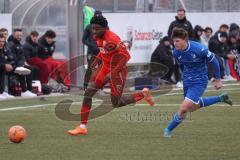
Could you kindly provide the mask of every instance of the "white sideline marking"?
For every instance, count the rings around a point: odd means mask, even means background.
[[[58,104],[56,103],[52,104],[51,104],[35,105],[31,106],[17,107],[6,108],[0,109],[0,112],[8,111],[19,110],[33,108],[39,108],[47,106],[54,106]],[[158,103],[160,104],[155,104],[154,107],[159,106],[178,106],[181,104],[174,104]],[[215,106],[222,106],[226,107],[228,105],[226,104],[215,104]],[[227,108],[236,107],[240,107],[240,104],[235,104],[237,105],[230,106]],[[134,104],[137,106],[145,106],[148,104]],[[74,102],[71,104],[81,104],[81,102]],[[97,103],[92,103],[95,104],[99,104]],[[116,109],[115,111],[117,111]]]
[[[25,109],[32,108],[38,108],[46,106],[53,106],[57,104],[57,103],[52,104],[54,103],[50,104],[46,104],[38,105],[28,106],[16,107],[4,108],[0,109],[0,112],[8,111],[17,110]]]
[[[48,104],[36,105],[28,106],[24,106],[14,107],[4,108],[0,109],[0,112],[16,110],[19,110],[33,108],[39,108],[47,106],[53,106],[59,104],[57,103],[52,103]],[[178,106],[181,104],[155,104],[155,106]],[[172,93],[161,95],[162,96],[180,95],[181,95],[184,93],[180,92],[178,93]],[[223,91],[227,91],[240,90],[239,88],[226,88],[228,89],[223,89]],[[223,86],[233,86],[240,85],[240,84],[227,84],[225,85]],[[208,92],[217,91],[213,89],[211,90],[206,90],[206,92]],[[240,104],[235,104],[237,105],[233,105],[233,107],[240,107]],[[71,104],[81,104],[81,102],[74,102]],[[214,105],[217,106],[227,106],[223,104],[217,104],[219,105]],[[144,106],[147,104],[135,104],[140,106]],[[96,100],[95,102],[102,101],[100,100]],[[181,90],[180,88],[179,90]]]
[[[214,104],[214,106],[220,106],[218,107],[222,106],[230,108],[233,107],[240,107],[240,104],[238,104],[230,106],[226,104]],[[156,104],[152,107],[157,106],[180,106],[180,102],[179,104],[167,104],[161,103],[163,104],[160,103],[158,104]],[[138,106],[145,106],[148,104],[135,104]]]
[[[226,91],[236,91],[236,90],[240,91],[240,88],[227,88],[229,89],[225,89],[219,90],[223,92]],[[161,96],[165,96],[178,95],[183,95],[183,93],[181,92],[177,92],[179,93],[171,93],[160,95]],[[210,90],[206,90],[205,93],[208,92],[218,91],[214,89],[208,89]]]

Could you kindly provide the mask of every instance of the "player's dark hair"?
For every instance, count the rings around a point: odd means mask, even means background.
[[[108,22],[106,18],[102,16],[94,16],[91,20],[91,24],[97,24],[104,28],[107,28],[108,26]]]
[[[35,37],[39,36],[39,33],[36,31],[32,31],[30,34],[30,35]]]
[[[47,30],[49,31],[46,31],[44,35],[46,36],[44,37],[55,38],[56,37],[56,33],[52,30]]]
[[[188,39],[188,32],[185,30],[184,29],[175,27],[172,32],[172,38],[171,36],[172,39],[175,38]]]
[[[13,30],[14,34],[16,32],[22,32],[22,29],[18,28],[17,28]]]

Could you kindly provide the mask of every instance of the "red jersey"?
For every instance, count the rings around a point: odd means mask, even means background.
[[[97,57],[101,59],[103,63],[103,67],[107,69],[110,69],[111,65],[113,65],[112,63],[119,63],[115,61],[125,61],[125,65],[130,58],[130,55],[124,43],[123,44],[119,36],[113,32],[107,29],[104,35],[103,38],[96,38],[97,43],[99,48],[100,48],[100,52]],[[115,58],[116,60],[113,62],[113,58],[116,54],[121,55],[118,57],[124,57],[126,58],[121,58],[119,59]],[[118,64],[113,64],[115,65],[113,66],[117,65]]]

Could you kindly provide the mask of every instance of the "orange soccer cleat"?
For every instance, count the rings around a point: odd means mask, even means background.
[[[155,102],[154,103],[153,96],[151,94],[149,89],[147,88],[143,88],[142,92],[144,96],[144,100],[151,106],[154,106]]]
[[[74,128],[76,129],[70,130],[69,129],[68,134],[73,135],[74,135],[74,136],[79,134],[84,135],[86,135],[88,133],[87,128],[82,128],[78,126],[79,127]]]

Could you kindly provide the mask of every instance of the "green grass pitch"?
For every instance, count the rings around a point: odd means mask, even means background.
[[[143,101],[138,105],[115,109],[107,114],[90,121],[88,126],[89,134],[85,136],[69,136],[66,131],[78,125],[78,121],[64,121],[58,118],[55,114],[55,104],[64,99],[70,99],[80,102],[72,105],[71,110],[74,113],[78,113],[81,100],[80,96],[50,97],[43,101],[39,99],[2,101],[0,103],[0,160],[11,160],[15,159],[22,160],[116,160],[236,160],[240,160],[240,88],[240,84],[235,82],[233,85],[225,87],[221,90],[227,90],[234,102],[234,106],[230,107],[220,104],[207,108],[198,111],[188,115],[187,120],[175,130],[172,138],[168,139],[162,137],[164,129],[171,118],[172,114],[176,112],[182,99],[182,91],[173,91],[169,94],[156,97],[157,105],[154,107],[148,107]],[[8,129],[14,125],[23,125],[27,131],[27,137],[23,143],[17,144],[11,143],[8,139]],[[213,95],[221,93],[209,87],[205,95]],[[36,105],[43,105],[37,108],[27,108],[15,109],[15,107],[33,106]],[[3,109],[14,108],[13,110],[5,110]]]

